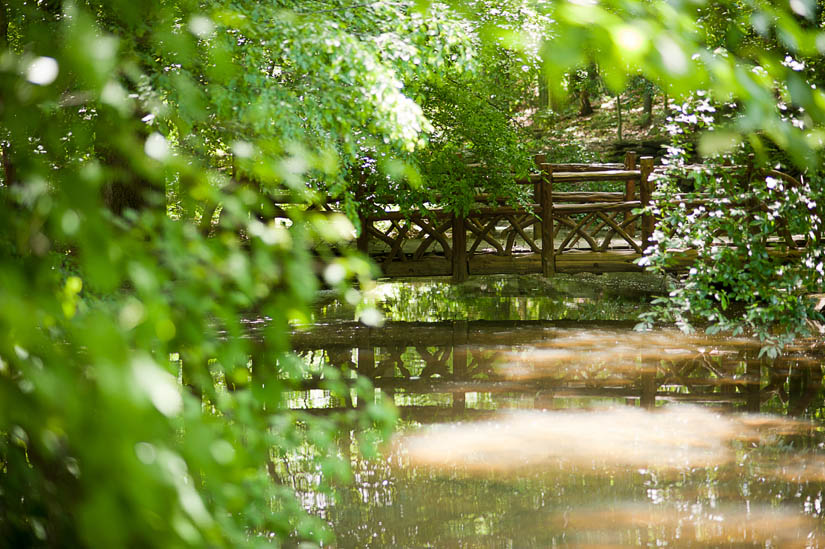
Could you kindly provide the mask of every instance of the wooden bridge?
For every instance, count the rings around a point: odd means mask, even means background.
[[[540,273],[550,277],[555,273],[638,271],[644,270],[634,262],[642,256],[654,231],[655,221],[651,215],[635,213],[651,202],[653,195],[652,175],[655,169],[653,157],[642,157],[637,164],[636,153],[627,153],[624,164],[551,164],[538,155],[535,162],[541,170],[516,183],[532,187],[532,202],[520,208],[499,204],[482,204],[463,217],[438,209],[409,212],[390,211],[362,217],[362,233],[358,241],[358,248],[374,259],[385,277],[450,276],[458,283],[475,274]],[[557,192],[554,185],[609,181],[624,183],[624,190],[619,192]],[[674,270],[684,269],[693,262],[696,253],[687,249],[673,266]],[[797,239],[784,238],[785,248],[798,247]]]

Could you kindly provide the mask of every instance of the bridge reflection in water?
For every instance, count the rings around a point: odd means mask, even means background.
[[[497,400],[511,407],[518,396],[518,407],[553,408],[565,405],[559,399],[614,399],[648,408],[665,401],[707,403],[751,412],[784,410],[790,415],[800,415],[814,404],[821,389],[821,356],[803,343],[772,360],[759,356],[760,342],[745,338],[714,338],[702,335],[688,336],[674,329],[635,333],[632,323],[565,321],[449,321],[445,322],[391,322],[380,328],[370,328],[356,322],[333,323],[293,334],[293,345],[298,353],[341,366],[371,379],[376,387],[393,396],[402,413],[411,418],[427,418],[428,412],[419,411],[414,395],[450,395],[453,409],[472,409],[484,401],[494,408]],[[320,378],[303,382],[303,390],[320,389]],[[431,407],[443,409],[443,398]]]
[[[671,329],[639,334],[624,322],[502,321],[457,321],[431,323],[391,322],[378,329],[351,323],[333,323],[293,334],[296,350],[310,361],[322,360],[368,377],[401,409],[401,430],[381,459],[366,459],[353,450],[360,433],[340,439],[340,453],[353,465],[354,480],[334,501],[314,489],[318,473],[292,466],[292,481],[308,509],[327,520],[337,535],[337,547],[636,547],[640,546],[709,547],[825,547],[823,524],[824,450],[821,342],[804,342],[774,361],[759,357],[758,341],[685,335]],[[349,402],[337,401],[321,388],[321,379],[307,379],[290,403],[321,415],[368,404],[354,396]]]

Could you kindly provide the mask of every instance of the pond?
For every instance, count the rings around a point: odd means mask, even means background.
[[[400,409],[399,431],[380,458],[366,459],[354,451],[356,436],[341,441],[341,453],[350,459],[355,477],[334,499],[313,489],[313,471],[294,472],[294,483],[308,509],[328,522],[337,537],[334,547],[816,547],[825,546],[822,509],[825,474],[822,374],[824,347],[821,339],[801,342],[773,361],[759,356],[758,341],[685,334],[663,327],[651,332],[635,332],[633,320],[662,282],[636,275],[594,277],[505,277],[474,279],[460,286],[437,283],[395,283],[377,288],[377,302],[388,318],[384,326],[369,328],[351,320],[353,312],[334,302],[320,304],[314,328],[294,334],[295,347],[307,360],[345,366],[365,376]],[[365,405],[354,397],[351,402],[337,402],[319,388],[311,386],[291,399],[292,406],[323,411]]]

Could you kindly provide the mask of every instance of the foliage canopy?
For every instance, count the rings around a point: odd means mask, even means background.
[[[564,73],[595,60],[610,87],[617,89],[639,72],[677,96],[708,88],[721,101],[737,101],[737,114],[706,143],[748,143],[762,155],[767,141],[784,151],[800,170],[818,171],[825,106],[816,60],[825,47],[819,6],[808,0],[785,3],[750,1],[708,4],[683,0],[582,2],[473,1],[452,3],[179,0],[62,2],[18,0],[0,6],[0,137],[3,171],[0,193],[0,538],[15,546],[232,546],[278,544],[287,538],[321,540],[327,535],[320,520],[307,517],[285,480],[281,458],[289,453],[311,454],[326,488],[349,475],[332,442],[338,433],[356,428],[367,453],[394,423],[393,408],[373,401],[373,387],[342,369],[312,370],[289,353],[289,324],[304,321],[321,282],[335,289],[351,303],[361,299],[352,282],[367,283],[372,267],[345,244],[354,237],[357,209],[388,193],[405,207],[426,201],[465,211],[476,184],[495,194],[514,196],[514,185],[503,176],[476,180],[466,169],[466,159],[478,160],[493,173],[525,172],[530,162],[516,117],[541,70],[559,95]],[[367,400],[365,407],[320,419],[288,408],[285,393],[309,375],[323,375],[326,389],[342,401]],[[307,207],[331,196],[342,200],[344,215],[323,215]],[[245,338],[246,318],[266,318],[262,338]],[[813,251],[811,268],[822,273],[821,245]],[[776,105],[779,96],[800,115],[792,118]],[[804,278],[804,290],[823,281],[817,276]],[[809,200],[818,199],[821,187],[811,187]],[[793,69],[810,58],[809,72]]]

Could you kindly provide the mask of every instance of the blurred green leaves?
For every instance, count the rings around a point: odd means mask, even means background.
[[[818,167],[825,107],[818,57],[825,45],[813,3],[724,2],[724,14],[701,2],[380,2],[126,1],[33,2],[18,0],[0,5],[0,484],[0,539],[12,546],[162,547],[271,545],[285,540],[328,539],[319,520],[307,517],[286,480],[283,457],[307,456],[325,474],[324,487],[348,476],[335,443],[337,435],[358,428],[363,452],[370,453],[391,428],[396,415],[365,380],[326,373],[329,390],[345,400],[354,391],[369,404],[326,419],[288,409],[285,396],[309,374],[307,365],[289,353],[289,322],[304,321],[322,283],[354,303],[360,298],[352,283],[368,283],[373,267],[350,248],[360,214],[387,195],[407,209],[430,200],[461,212],[471,207],[476,186],[497,197],[519,198],[512,175],[523,175],[532,167],[520,116],[542,70],[560,94],[569,69],[594,61],[603,67],[605,82],[616,92],[640,72],[678,98],[703,87],[740,107],[719,139],[704,139],[707,153],[747,142],[773,141],[801,167]],[[814,178],[809,189],[787,202],[789,212],[819,209],[820,183]],[[797,305],[781,298],[774,306],[754,310],[752,317],[770,320]],[[782,275],[788,295],[815,279],[801,271]],[[818,248],[803,263],[813,273],[823,268]],[[754,269],[748,281],[766,285],[772,271]],[[262,337],[248,337],[248,318],[263,322]],[[342,200],[342,214],[325,212],[328,197]],[[795,230],[822,231],[796,214]],[[364,304],[365,320],[378,324],[381,316]],[[795,112],[778,109],[778,97]]]
[[[275,62],[274,50],[248,52],[238,42],[238,30],[277,22],[281,28],[265,30],[274,42],[291,28],[274,11],[242,5],[235,30],[221,25],[220,4],[114,2],[57,5],[20,2],[3,4],[0,91],[0,140],[3,170],[0,181],[0,401],[0,537],[13,546],[253,546],[287,538],[325,539],[323,527],[307,517],[271,465],[272,454],[294,451],[310,432],[323,460],[337,451],[328,443],[340,425],[297,415],[285,407],[283,392],[301,381],[306,366],[288,356],[288,319],[305,317],[318,288],[318,262],[339,265],[334,286],[345,293],[353,277],[367,276],[363,260],[348,252],[332,260],[355,234],[347,218],[306,212],[307,203],[293,205],[276,220],[272,194],[285,189],[299,199],[315,199],[305,186],[309,173],[336,177],[340,170],[336,141],[326,132],[307,139],[305,118],[293,117],[293,128],[277,124],[279,116],[303,104],[276,79],[237,68],[252,58]],[[340,421],[389,430],[395,416],[353,413]],[[266,338],[247,339],[244,318],[267,318]],[[349,99],[337,115],[340,119],[355,107]],[[393,117],[383,128],[395,132]]]

